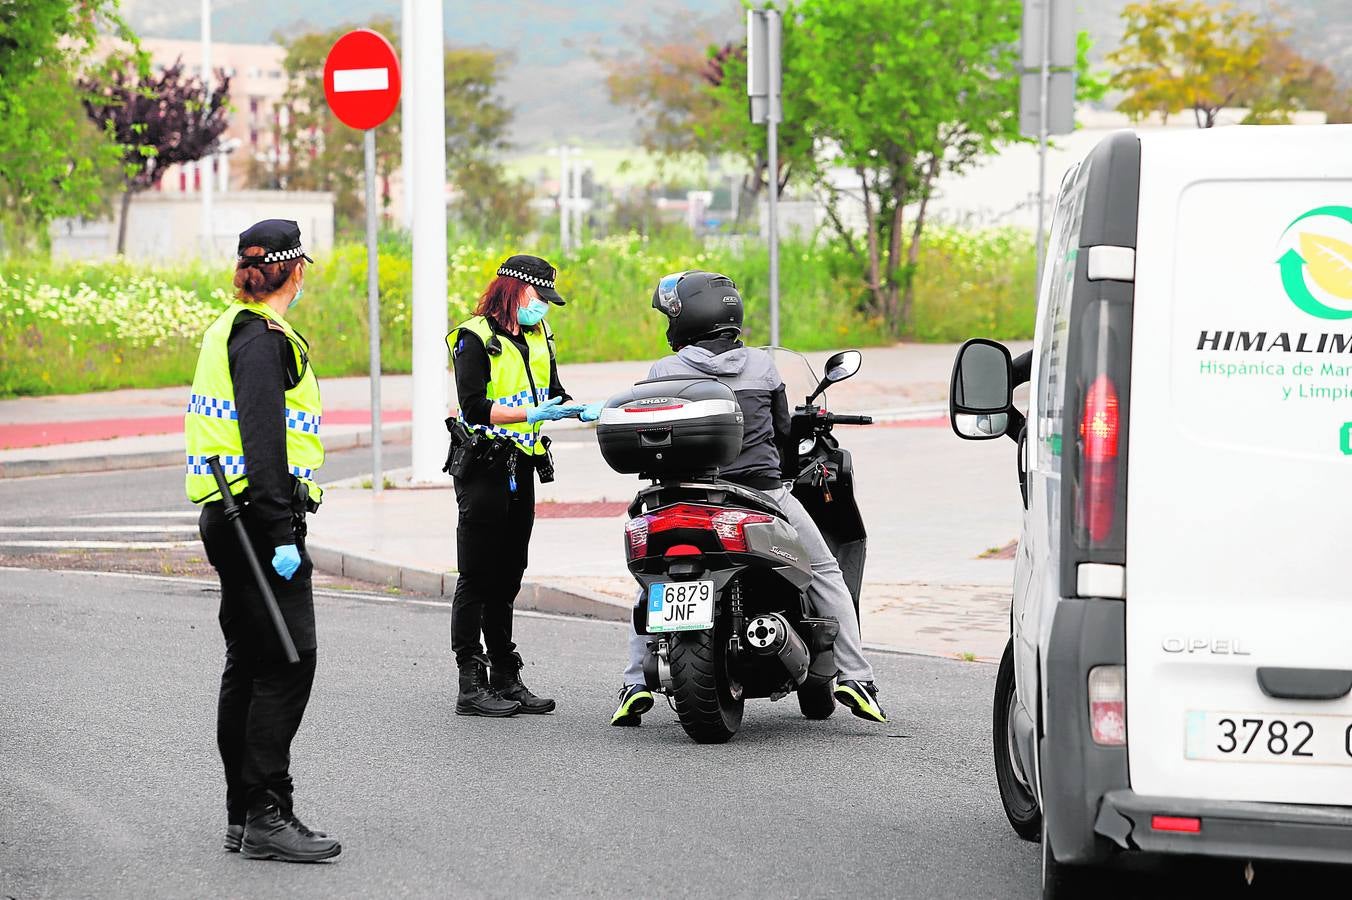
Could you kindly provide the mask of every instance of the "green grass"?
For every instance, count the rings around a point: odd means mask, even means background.
[[[0,396],[53,394],[189,383],[203,330],[229,301],[231,268],[196,265],[147,270],[124,263],[65,263],[13,259],[0,263]],[[754,344],[768,342],[767,250],[756,242],[704,244],[692,237],[675,234],[649,240],[635,236],[605,238],[564,257],[548,242],[452,241],[448,271],[448,318],[452,325],[466,317],[503,258],[516,252],[537,252],[560,268],[559,289],[570,303],[549,313],[564,362],[652,358],[665,351],[665,319],[650,308],[652,288],[660,275],[692,267],[723,271],[736,281],[747,303],[747,339]],[[919,267],[913,335],[925,341],[956,341],[975,335],[1012,339],[1032,336],[1032,240],[1019,232],[964,232],[933,229],[927,236]],[[781,343],[796,350],[817,350],[888,343],[884,324],[860,312],[862,292],[856,264],[837,246],[787,243],[781,247]],[[316,367],[322,376],[359,375],[368,371],[365,246],[344,242],[307,271],[305,296],[288,318],[312,343]],[[387,235],[382,241],[380,272],[383,368],[392,374],[411,370],[411,256],[406,239]]]

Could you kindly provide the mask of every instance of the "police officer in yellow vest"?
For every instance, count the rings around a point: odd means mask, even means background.
[[[562,306],[565,302],[555,288],[556,270],[541,258],[516,254],[505,261],[481,297],[474,316],[459,325],[446,337],[452,353],[459,405],[459,415],[447,422],[453,438],[447,469],[453,477],[458,507],[457,548],[458,575],[451,616],[451,639],[460,675],[456,714],[497,717],[554,711],[555,701],[535,696],[520,680],[523,661],[512,638],[513,603],[521,585],[534,518],[536,474],[545,482],[554,479],[547,438],[541,434],[542,422],[572,417],[595,421],[601,405],[574,405],[559,381],[552,333],[544,318],[551,304]]]
[[[322,413],[319,387],[306,340],[286,321],[285,312],[301,298],[307,261],[296,222],[266,219],[240,234],[234,283],[237,299],[204,333],[185,420],[188,498],[201,505],[200,530],[206,554],[221,579],[220,624],[227,647],[218,703],[217,740],[225,771],[227,826],[224,848],[249,858],[312,862],[339,855],[339,841],[306,827],[293,813],[289,747],[306,709],[315,672],[316,644],[310,561],[305,548],[305,514],[316,510],[323,494],[314,478],[325,457],[319,434]],[[205,461],[218,455],[232,492],[245,509],[241,517],[302,660],[288,664],[237,536],[226,518],[216,482]]]

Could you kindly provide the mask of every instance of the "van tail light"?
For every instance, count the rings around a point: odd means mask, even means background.
[[[1080,430],[1082,452],[1080,526],[1087,535],[1091,546],[1105,542],[1111,537],[1116,516],[1117,492],[1117,473],[1120,430],[1120,411],[1117,391],[1108,375],[1100,375],[1086,392]]]
[[[1201,832],[1201,822],[1199,818],[1158,815],[1153,815],[1152,820],[1152,830],[1196,834]]]
[[[650,537],[660,533],[683,529],[713,532],[722,549],[729,552],[746,552],[748,547],[745,529],[748,525],[774,522],[774,516],[738,509],[726,509],[690,504],[676,504],[630,520],[626,525],[626,550],[630,560],[646,556]]]
[[[1092,740],[1100,746],[1126,746],[1126,721],[1125,698],[1126,686],[1125,665],[1102,665],[1091,669],[1088,676],[1089,716]]]

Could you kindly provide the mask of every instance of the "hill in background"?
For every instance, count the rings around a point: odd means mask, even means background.
[[[691,22],[700,22],[733,40],[742,34],[743,13],[737,0],[590,0],[574,3],[545,0],[454,0],[444,3],[447,43],[490,47],[511,54],[502,93],[518,112],[514,142],[520,149],[536,149],[563,140],[615,146],[631,144],[634,122],[631,112],[610,105],[598,54],[622,53],[642,30],[691,34]],[[214,0],[213,38],[227,42],[266,42],[272,37],[347,24],[360,25],[380,15],[398,17],[400,2],[391,0]],[[1286,8],[1295,44],[1306,54],[1321,60],[1352,83],[1352,3],[1347,0],[1293,0],[1284,6],[1265,0],[1238,0],[1241,7],[1267,13]],[[123,0],[123,7],[134,28],[144,36],[194,38],[200,33],[197,3],[164,4],[161,0]],[[1119,13],[1127,0],[1079,0],[1081,24],[1095,38],[1095,54],[1100,57],[1117,45],[1121,32]]]

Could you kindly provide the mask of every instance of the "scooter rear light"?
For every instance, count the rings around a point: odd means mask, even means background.
[[[745,530],[746,525],[771,523],[775,519],[769,515],[738,510],[723,510],[712,517],[713,528],[726,551],[747,552],[748,546]]]
[[[1088,676],[1089,715],[1092,740],[1102,746],[1126,746],[1125,690],[1126,686],[1125,665],[1105,665],[1092,668]]]
[[[628,521],[625,526],[627,559],[631,560],[641,558],[646,555],[649,530],[649,524],[646,516],[639,516]]]
[[[676,544],[666,550],[664,556],[669,558],[676,557],[691,557],[701,555],[703,551],[698,547],[688,544]]]

